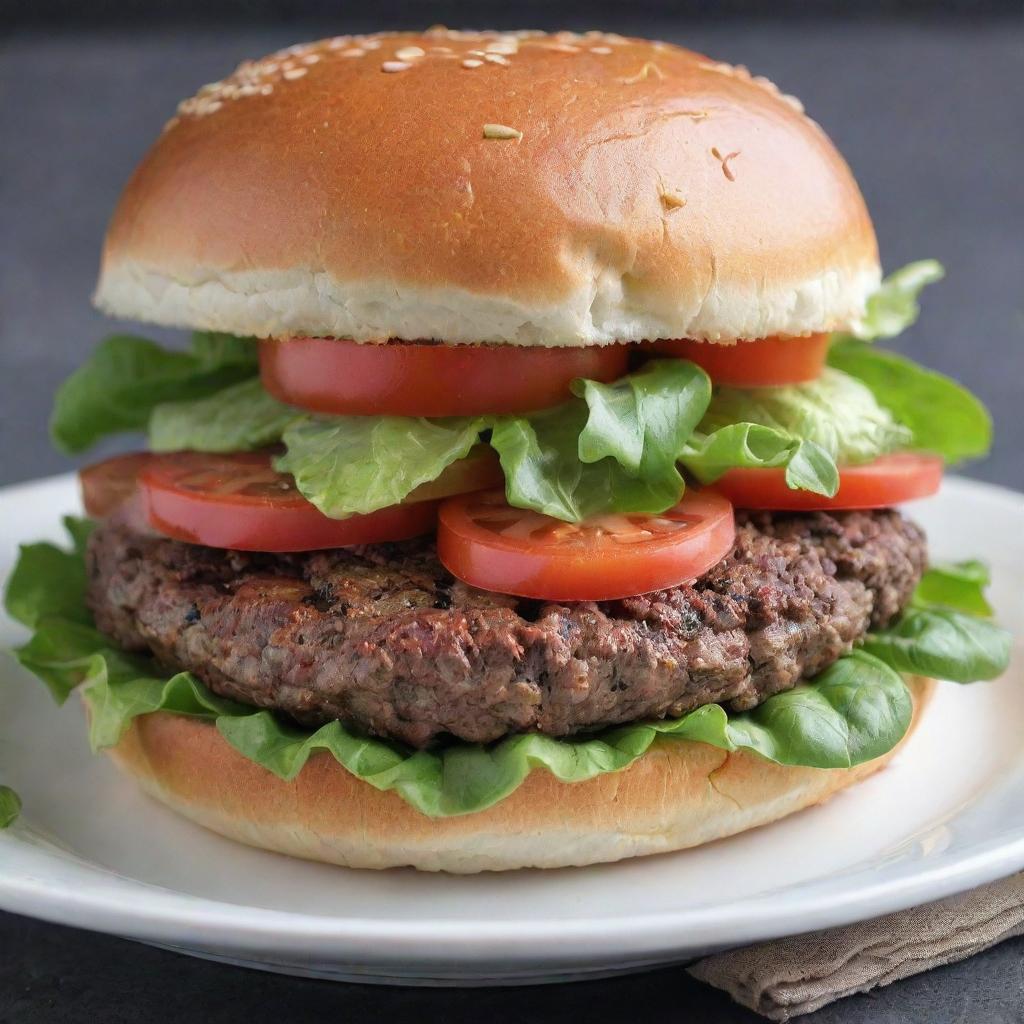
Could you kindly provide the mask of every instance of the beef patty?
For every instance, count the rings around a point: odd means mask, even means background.
[[[267,555],[220,551],[133,532],[112,522],[98,526],[89,544],[89,601],[99,628],[129,650],[149,650],[168,667],[190,670],[218,694],[285,713],[310,726],[332,719],[421,748],[444,734],[481,742],[532,729],[555,736],[647,718],[675,717],[710,702],[745,710],[829,666],[872,626],[884,626],[903,609],[926,561],[924,534],[894,510],[827,514],[739,514],[733,551],[693,585],[611,602],[550,604],[483,592],[458,582],[440,565],[430,539],[297,555]]]

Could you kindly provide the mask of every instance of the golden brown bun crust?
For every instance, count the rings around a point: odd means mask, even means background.
[[[662,740],[629,768],[575,784],[561,783],[544,770],[534,770],[513,794],[485,812],[437,820],[423,816],[394,793],[383,793],[351,775],[325,751],[314,755],[294,782],[286,783],[233,750],[211,724],[165,712],[138,717],[111,755],[149,793],[183,815],[227,837],[252,845],[312,860],[360,868],[412,867],[463,873],[533,867],[579,866],[691,847],[762,825],[823,801],[883,767],[897,751],[852,769],[822,770],[779,766],[747,752],[727,753],[703,743]],[[932,692],[934,681],[914,676],[908,681],[914,701],[913,731]]]
[[[456,33],[435,31],[320,41],[250,63],[185,103],[132,176],[107,235],[96,303],[114,315],[255,336],[322,335],[368,340],[433,337],[454,342],[492,341],[528,345],[576,345],[683,336],[717,341],[831,330],[854,320],[879,276],[875,236],[857,184],[824,132],[769,82],[679,47],[611,35]],[[522,138],[485,138],[485,124],[514,129]]]

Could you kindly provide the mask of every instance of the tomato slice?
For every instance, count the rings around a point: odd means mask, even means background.
[[[146,452],[135,452],[109,458],[85,467],[78,472],[84,509],[89,516],[96,518],[105,518],[126,504],[136,493],[138,475],[156,456]]]
[[[807,382],[819,377],[823,369],[829,342],[829,334],[817,334],[806,337],[791,337],[777,336],[731,344],[701,342],[685,339],[654,342],[649,346],[655,353],[687,359],[702,367],[715,383],[742,387],[779,386]]]
[[[558,404],[570,396],[570,382],[578,377],[610,382],[627,372],[628,348],[624,345],[559,348],[522,347],[507,345],[458,345],[393,342],[379,344],[307,337],[262,342],[259,349],[261,375],[265,388],[278,399],[310,411],[333,414],[422,416],[433,417],[511,413],[535,410]]]
[[[733,543],[735,530],[731,504],[711,490],[690,490],[677,506],[659,515],[604,515],[579,524],[567,523],[535,512],[511,507],[500,490],[460,496],[441,504],[437,544],[439,558],[453,575],[477,588],[531,598],[558,601],[609,600],[668,588],[699,577],[728,553]]]
[[[939,490],[943,469],[943,460],[937,456],[914,453],[895,453],[863,465],[841,467],[840,472],[840,486],[836,496],[829,498],[806,491],[789,489],[785,481],[785,471],[781,468],[738,468],[729,470],[712,485],[739,508],[803,511],[882,508],[931,495]]]
[[[183,452],[153,458],[138,477],[143,512],[148,522],[163,534],[184,541],[218,548],[270,552],[305,551],[406,539],[430,532],[436,522],[437,503],[428,501],[393,506],[375,512],[339,520],[328,518],[299,494],[290,475],[278,473],[272,468],[269,453],[242,453],[223,455]]]

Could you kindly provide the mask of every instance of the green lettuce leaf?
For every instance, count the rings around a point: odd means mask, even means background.
[[[106,657],[113,664],[124,667],[133,676],[147,670],[145,661],[136,659],[112,647],[109,640],[91,625],[56,616],[38,620],[28,642],[15,650],[14,654],[20,664],[43,681],[57,703],[64,703],[75,688],[108,671]]]
[[[76,371],[58,388],[51,420],[51,434],[58,447],[71,454],[82,452],[108,434],[145,430],[154,408],[160,403],[205,397],[257,373],[256,347],[251,341],[224,334],[196,333],[189,352],[169,351],[146,339],[122,335],[110,337],[98,346],[87,364]]]
[[[385,416],[368,417],[349,416],[325,418],[306,417],[293,422],[282,434],[287,451],[275,460],[277,470],[292,473],[300,493],[325,514],[335,519],[370,512],[401,502],[414,488],[437,478],[446,467],[467,455],[488,422],[483,418],[429,419]]]
[[[874,655],[899,672],[913,673],[961,683],[995,679],[1005,671],[1010,660],[1011,635],[988,620],[965,614],[950,608],[910,606],[891,628],[868,634],[862,642],[862,649]]]
[[[706,408],[711,389],[706,374],[691,363],[681,360],[658,360],[610,385],[581,380],[574,383],[575,401],[525,417],[501,417],[493,426],[490,443],[498,452],[506,480],[508,503],[572,522],[605,513],[660,513],[681,499],[685,486],[676,464],[687,439]]]
[[[911,439],[910,432],[898,423],[888,411],[880,406],[867,386],[845,373],[826,368],[820,378],[804,384],[750,389],[722,386],[717,388],[698,430],[707,436],[726,427],[749,423],[769,428],[786,437],[812,442],[839,464],[867,463],[881,455],[907,446]]]
[[[87,542],[94,529],[96,524],[94,520],[72,516],[63,516],[62,523],[71,539],[73,551],[79,556],[84,558]]]
[[[208,719],[238,752],[286,781],[294,779],[314,751],[325,750],[350,772],[379,790],[393,790],[418,810],[431,817],[462,815],[486,809],[512,793],[534,768],[545,768],[563,782],[577,782],[626,767],[648,750],[656,739],[702,741],[726,750],[750,750],[780,764],[829,768],[853,766],[885,753],[899,742],[909,725],[912,703],[902,679],[884,664],[860,651],[827,668],[814,682],[772,697],[752,712],[731,716],[719,705],[705,706],[679,719],[618,727],[584,739],[557,739],[536,734],[515,735],[490,746],[456,743],[436,751],[412,751],[394,743],[354,734],[335,721],[311,732],[286,724],[269,713],[218,699],[193,677],[183,672],[168,679],[119,679],[116,672],[97,672],[87,683],[84,693],[92,713],[91,742],[96,750],[116,743],[135,716],[161,710]]]
[[[536,768],[544,768],[564,782],[575,782],[627,767],[657,741],[699,740],[726,750],[749,750],[777,763],[825,768],[846,767],[874,758],[892,748],[906,732],[910,714],[909,696],[899,675],[869,654],[859,650],[837,662],[811,682],[772,697],[750,712],[731,715],[718,705],[708,705],[676,720],[632,724],[578,739],[556,739],[535,734],[515,736],[488,746],[457,743],[432,751],[411,751],[401,745],[355,734],[335,721],[312,732],[281,722],[270,713],[217,697],[189,673],[167,673],[152,658],[122,653],[90,625],[46,613],[51,608],[67,608],[48,591],[63,587],[60,572],[44,572],[45,586],[34,587],[22,603],[25,621],[36,623],[36,634],[18,653],[22,663],[45,679],[59,699],[80,684],[91,711],[90,741],[96,750],[116,743],[135,717],[162,710],[210,721],[238,752],[283,779],[294,778],[314,750],[326,750],[353,774],[381,790],[393,790],[424,814],[435,816],[466,814],[494,805],[510,793]]]
[[[889,275],[867,301],[864,315],[854,327],[853,336],[865,341],[873,341],[882,338],[891,338],[901,333],[917,320],[919,313],[918,297],[923,288],[942,279],[946,275],[943,266],[936,260],[920,260],[907,265]]]
[[[56,617],[79,623],[91,623],[91,617],[85,605],[86,573],[80,550],[69,552],[47,541],[20,546],[19,556],[5,588],[4,604],[11,617],[32,629],[44,618]],[[80,538],[75,537],[76,546]]]
[[[22,807],[20,799],[13,789],[4,785],[0,785],[0,829],[6,829],[18,818]]]
[[[492,430],[490,441],[502,459],[510,502],[573,521],[604,512],[660,512],[679,501],[684,485],[675,461],[708,405],[711,384],[702,370],[683,360],[660,360],[611,384],[578,379],[573,386],[577,397],[562,406],[523,417],[466,417],[435,420],[386,416],[306,416],[268,396],[257,379],[245,380],[204,398],[157,404],[150,417],[150,447],[157,451],[188,449],[206,451],[252,450],[282,440],[286,451],[274,461],[279,471],[292,473],[300,493],[333,519],[370,512],[399,502],[418,486],[436,479],[448,465],[466,456],[483,432]]]
[[[588,420],[587,407],[581,403],[569,403],[555,409],[535,414],[528,418],[503,417],[493,427],[490,444],[498,453],[506,481],[506,497],[510,505],[531,509],[567,522],[576,522],[603,513],[660,512],[677,503],[683,495],[684,483],[675,466],[656,480],[634,476],[612,457],[593,463],[581,462],[578,452],[579,440]]]
[[[993,611],[983,592],[990,582],[990,575],[987,566],[976,560],[954,563],[933,564],[924,574],[913,595],[912,604],[922,607],[944,607],[983,618],[991,618]]]
[[[674,470],[678,456],[706,410],[711,398],[711,383],[707,374],[693,363],[683,360],[657,360],[611,384],[582,379],[575,382],[572,391],[586,403],[588,414],[586,424],[579,436],[578,457],[589,465],[610,457],[634,475],[655,478]]]
[[[990,415],[978,399],[950,378],[922,367],[904,357],[852,339],[835,341],[828,352],[828,361],[831,366],[860,381],[874,396],[878,403],[891,413],[910,432],[912,447],[936,453],[952,463],[987,454],[992,444],[992,424]]]
[[[798,439],[774,428],[752,423],[738,423],[716,429],[710,434],[695,433],[683,451],[680,462],[703,483],[712,483],[731,468],[762,468],[785,467],[787,484],[790,488],[806,490],[831,497],[838,491],[839,475],[834,459],[815,442]]]
[[[910,695],[900,675],[884,662],[859,649],[838,660],[808,684],[775,695],[751,711],[736,717],[729,735],[736,748],[747,747],[778,763],[822,768],[849,767],[878,757],[892,749],[909,727],[913,710]]]
[[[161,403],[152,412],[148,426],[149,448],[156,452],[188,450],[211,452],[251,451],[279,442],[286,428],[294,421],[305,416],[302,411],[278,401],[264,389],[259,379],[254,377],[223,389],[210,396],[193,400]]]
[[[156,677],[141,676],[126,670],[126,666],[118,663],[108,655],[99,658],[94,665],[94,671],[85,682],[83,693],[90,710],[90,744],[94,753],[117,744],[134,718],[160,710],[182,715],[215,721],[221,716],[250,715],[255,709],[216,696],[192,675],[184,672]]]

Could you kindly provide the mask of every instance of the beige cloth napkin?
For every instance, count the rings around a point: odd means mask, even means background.
[[[771,1020],[782,1021],[809,1013],[840,998],[867,991],[946,964],[963,960],[1009,938],[1024,934],[1024,872],[954,897],[846,927],[805,934],[717,954],[696,962],[688,970],[692,976],[727,992],[737,1001]]]

